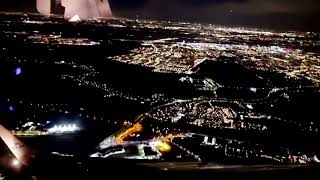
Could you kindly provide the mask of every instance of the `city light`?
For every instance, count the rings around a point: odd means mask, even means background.
[[[64,125],[56,125],[53,127],[49,129],[48,130],[49,133],[70,133],[80,130],[80,128],[75,124],[68,124]]]
[[[156,147],[159,151],[163,153],[165,152],[169,152],[171,151],[171,147],[167,142],[163,141],[154,141],[153,143],[154,147]]]
[[[257,88],[253,87],[250,87],[249,90],[254,93],[258,92],[257,91]]]
[[[247,104],[246,106],[247,108],[253,110],[251,109],[255,109],[254,108],[252,104]]]

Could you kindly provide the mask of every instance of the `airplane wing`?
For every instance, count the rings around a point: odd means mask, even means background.
[[[37,9],[40,14],[44,15],[48,15],[58,13],[62,8],[63,10],[62,15],[63,14],[65,18],[69,19],[75,16],[79,16],[80,19],[85,19],[97,17],[111,17],[112,13],[108,0],[37,0]]]
[[[26,166],[30,166],[32,162],[32,161],[36,154],[35,151],[28,147],[21,141],[17,138],[8,130],[2,125],[0,123],[0,136],[3,141],[13,154],[20,163]]]

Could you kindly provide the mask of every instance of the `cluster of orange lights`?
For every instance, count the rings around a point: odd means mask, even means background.
[[[163,139],[159,141],[156,141],[154,145],[155,145],[155,146],[159,151],[163,153],[170,152],[172,148],[173,147],[171,147],[169,142],[173,140],[175,138],[184,138],[187,136],[184,134],[180,134],[182,133],[173,134],[171,133],[159,139]]]
[[[185,138],[186,136],[185,134],[177,133],[171,133],[167,135],[157,138],[158,140],[153,142],[154,146],[162,153],[170,152],[172,148],[170,144],[170,140],[171,141],[175,138]],[[131,137],[138,133],[141,133],[143,130],[143,126],[139,123],[137,123],[133,125],[124,130],[119,134],[117,135],[115,139],[117,143],[122,143],[126,141]],[[129,125],[130,124],[125,122],[124,125],[125,126]]]
[[[135,134],[143,131],[143,126],[139,123],[137,123],[135,124],[129,128],[127,129],[123,132],[119,134],[116,138],[116,142],[121,143],[123,142],[134,135]]]
[[[155,147],[162,153],[170,152],[171,151],[171,147],[169,143],[166,141],[156,141],[154,144]]]
[[[177,133],[175,134],[171,133],[167,135],[162,138],[168,141],[173,140],[175,138],[186,138],[187,136],[185,134],[181,133]]]

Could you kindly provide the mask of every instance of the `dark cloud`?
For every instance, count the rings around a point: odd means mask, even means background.
[[[249,0],[180,0],[178,1],[182,4],[200,5],[207,4],[218,4],[230,2],[235,3],[242,3],[247,1]]]
[[[229,3],[227,2],[238,3],[242,3],[247,1],[249,0],[171,0],[171,2],[168,2],[164,0],[163,1],[161,0],[109,0],[110,3],[113,9],[126,9],[130,10],[143,9],[143,7],[153,1],[157,1],[161,3],[162,2],[168,5],[169,7],[171,4],[190,5],[196,6],[199,5],[214,4]]]
[[[320,24],[316,22],[320,19],[320,0],[109,0],[114,14],[121,17],[135,18],[138,16],[147,19],[172,20],[197,22],[214,23],[240,26],[238,25],[265,27],[277,28],[278,27],[291,29],[298,28],[312,29],[316,28],[320,29]],[[12,11],[35,12],[35,0],[0,0],[0,11]]]
[[[11,11],[28,12],[36,12],[36,5],[35,1],[37,0],[0,0],[0,11]]]
[[[300,1],[302,0],[149,0],[142,10],[138,12],[141,17],[148,19],[170,20],[185,21],[200,22],[225,25],[239,26],[262,27],[280,29],[288,29],[292,30],[296,29],[305,30],[313,30],[320,31],[320,25],[317,23],[320,18],[320,1],[306,0]],[[124,14],[128,17],[135,17],[136,11],[134,14],[126,13],[119,13]]]
[[[115,9],[139,9],[143,8],[145,4],[146,4],[148,0],[109,0],[109,2],[112,8]]]

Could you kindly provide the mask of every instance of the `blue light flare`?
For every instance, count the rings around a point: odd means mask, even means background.
[[[15,75],[18,76],[22,74],[22,68],[21,67],[17,67],[15,70]]]
[[[13,112],[14,110],[15,112],[15,107],[11,105],[10,107],[9,105],[9,111]]]

